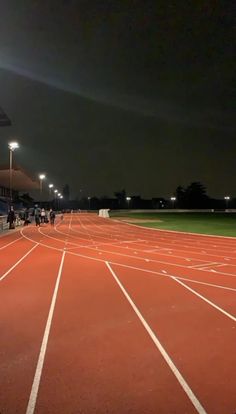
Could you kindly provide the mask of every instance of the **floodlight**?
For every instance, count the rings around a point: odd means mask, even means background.
[[[16,142],[10,142],[8,145],[8,146],[11,151],[15,151],[14,150],[19,148],[19,144]]]

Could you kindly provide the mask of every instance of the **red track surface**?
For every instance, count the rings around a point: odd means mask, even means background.
[[[0,304],[1,326],[0,367],[0,414],[92,414],[96,413],[127,414],[190,414],[195,413],[236,414],[236,239],[202,236],[145,229],[89,214],[68,215],[53,228],[48,225],[39,229],[33,226],[0,237]]]

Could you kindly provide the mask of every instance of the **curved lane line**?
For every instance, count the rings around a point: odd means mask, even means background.
[[[181,284],[187,289],[210,305],[222,313],[226,316],[235,321],[236,321],[236,318],[212,302],[210,301],[202,295],[198,294],[195,290],[190,288],[182,282],[179,281],[182,280],[186,280],[185,278],[178,277],[171,275],[161,273],[154,271],[136,267],[122,264],[123,263],[118,263],[111,261],[109,261],[109,263],[120,266],[128,268],[131,268],[135,270],[139,270],[148,273],[156,274],[161,276],[168,277],[173,279],[177,282]],[[67,253],[70,254],[80,257],[105,263],[108,261],[106,260],[88,256],[81,254],[68,251]],[[60,251],[64,251],[64,249],[60,249],[52,247],[40,242],[39,244],[46,247],[56,250]],[[27,237],[26,238],[31,241],[35,241]],[[190,283],[192,280],[187,279]],[[222,287],[220,288],[224,288],[228,289],[226,287]],[[195,283],[201,283],[196,281]],[[214,287],[219,287],[215,285],[214,285]]]
[[[37,244],[36,244],[23,256],[6,272],[0,277],[0,282],[5,278],[6,278],[11,271],[15,269],[18,265],[19,264],[40,244],[38,242]]]
[[[5,245],[0,247],[0,250],[2,250],[7,247],[22,239],[22,236],[16,239],[11,242],[9,242],[9,243]]]

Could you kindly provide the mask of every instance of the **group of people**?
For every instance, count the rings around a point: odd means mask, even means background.
[[[41,224],[51,222],[49,223],[53,226],[55,221],[55,217],[56,217],[55,213],[51,208],[47,214],[47,212],[44,208],[40,209],[38,205],[35,205],[35,206],[32,212],[27,208],[25,209],[23,213],[20,214],[20,220],[24,221],[24,226],[27,226],[30,222],[31,224],[31,217],[34,217],[35,223],[38,228]],[[13,206],[11,206],[8,215],[7,219],[7,223],[9,223],[9,229],[14,229],[17,221],[18,217],[15,212]]]
[[[51,225],[54,225],[55,219],[55,213],[51,208],[48,215],[44,208],[40,209],[36,204],[34,211],[35,222],[36,226],[40,226],[42,224],[50,222]]]

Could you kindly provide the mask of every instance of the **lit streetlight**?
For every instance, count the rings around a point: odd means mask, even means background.
[[[8,146],[10,153],[10,158],[9,175],[10,192],[10,201],[12,204],[12,164],[13,154],[14,150],[19,148],[19,144],[16,142],[10,142],[8,145]]]
[[[90,209],[91,197],[89,195],[88,200],[88,201],[89,211]]]
[[[54,190],[55,200],[55,206],[57,209],[58,205],[57,207],[58,203],[58,198],[57,200],[58,190],[56,189]]]
[[[127,196],[126,199],[128,204],[128,208],[129,208],[130,202],[131,201],[131,197]]]
[[[171,197],[170,199],[172,203],[172,208],[174,208],[176,199],[176,197]]]
[[[229,199],[230,201],[230,196],[226,196],[224,197],[226,205],[226,209],[228,209]]]
[[[46,177],[45,174],[39,174],[40,188],[40,192],[42,195],[43,185],[43,181]]]

